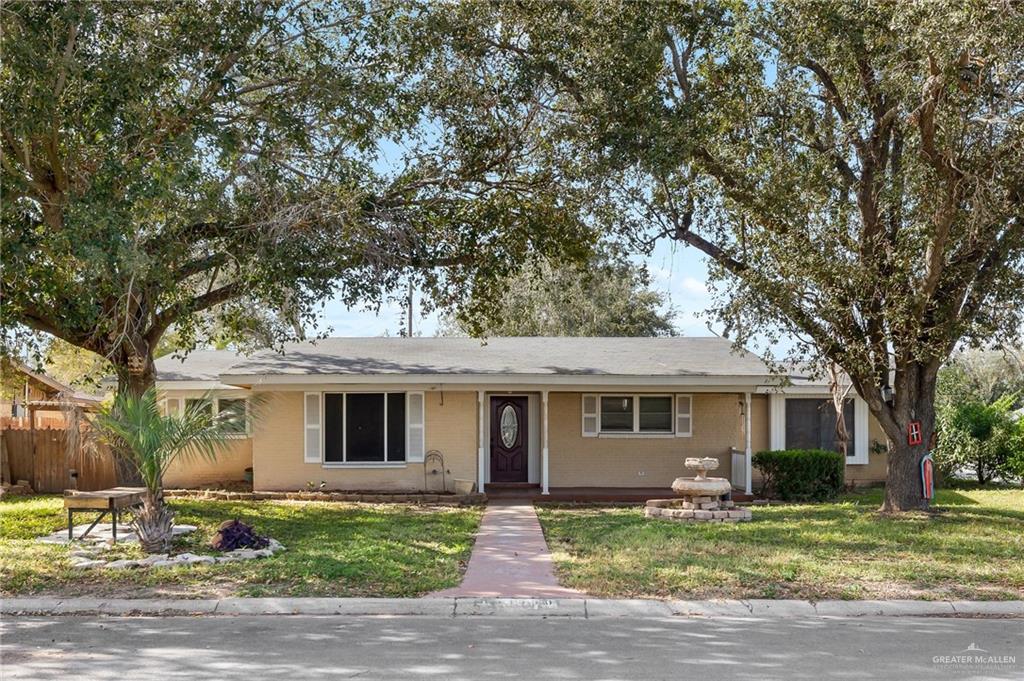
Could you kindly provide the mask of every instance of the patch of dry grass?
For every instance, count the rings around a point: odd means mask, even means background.
[[[126,570],[75,570],[70,567],[68,547],[36,543],[33,539],[66,526],[60,497],[7,498],[0,502],[0,592],[4,595],[95,595],[129,597],[298,596],[416,596],[457,585],[470,552],[481,514],[478,508],[421,507],[399,504],[366,505],[310,502],[240,502],[201,500],[171,500],[178,523],[198,526],[197,532],[177,538],[173,552],[215,553],[208,544],[222,520],[237,518],[254,525],[258,532],[278,539],[289,549],[270,558],[217,565]],[[138,546],[117,545],[116,557],[142,556]]]
[[[681,524],[643,517],[642,508],[539,507],[539,516],[564,585],[601,597],[710,598],[911,598],[1024,599],[1024,489],[939,491],[936,513],[888,517],[879,516],[880,490],[851,494],[838,503],[754,508],[753,522],[733,524]]]

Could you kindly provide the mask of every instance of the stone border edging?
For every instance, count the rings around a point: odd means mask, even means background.
[[[145,616],[188,615],[337,615],[360,616],[513,617],[569,618],[662,617],[751,618],[773,619],[817,617],[899,617],[903,616],[1024,618],[1024,601],[915,601],[911,600],[819,601],[753,599],[749,600],[685,600],[667,601],[645,600],[473,598],[240,598],[206,599],[107,599],[87,598],[9,598],[0,602],[0,612],[4,615],[141,615]]]
[[[320,501],[366,503],[407,503],[445,505],[449,506],[485,504],[488,496],[479,492],[464,495],[408,492],[306,492],[234,492],[218,490],[186,489],[166,489],[164,493],[165,498],[180,498],[202,500],[220,500],[243,501],[276,500]]]

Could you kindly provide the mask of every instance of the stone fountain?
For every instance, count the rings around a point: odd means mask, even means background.
[[[724,478],[707,476],[707,472],[716,470],[720,464],[718,458],[706,457],[686,458],[684,464],[687,469],[697,472],[695,477],[677,477],[672,484],[672,489],[679,496],[674,499],[654,499],[647,502],[645,514],[649,518],[660,518],[683,522],[738,522],[751,520],[751,512],[749,508],[736,508],[734,502],[726,498],[731,491],[731,483]]]

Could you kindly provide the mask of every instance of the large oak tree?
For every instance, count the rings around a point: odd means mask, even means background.
[[[1019,330],[1024,290],[1024,12],[1008,2],[927,3],[836,1],[761,4],[735,0],[648,3],[603,1],[498,3],[449,10],[457,45],[480,63],[501,63],[533,87],[543,86],[549,145],[535,163],[573,169],[569,175],[600,189],[604,200],[593,215],[638,241],[669,237],[704,252],[712,264],[722,292],[717,311],[725,322],[741,319],[738,341],[751,333],[784,333],[800,339],[799,351],[842,366],[891,441],[885,510],[925,508],[917,470],[935,426],[934,402],[937,371],[957,344],[1000,339]],[[908,445],[908,425],[915,420],[923,424],[923,445]]]
[[[553,189],[559,179],[528,168],[521,150],[529,145],[528,110],[485,91],[486,72],[445,77],[446,58],[422,8],[399,2],[367,3],[356,0],[229,2],[38,3],[5,1],[1,14],[5,54],[0,80],[2,106],[2,315],[7,343],[34,331],[49,334],[108,358],[117,372],[120,389],[139,395],[154,382],[153,353],[169,327],[184,347],[260,327],[261,338],[293,338],[315,317],[324,298],[335,296],[350,304],[373,304],[412,276],[436,304],[459,305],[487,298],[491,287],[530,253],[582,253],[591,239]]]
[[[0,311],[7,346],[46,334],[101,355],[115,367],[120,391],[141,396],[155,381],[153,354],[169,329],[184,348],[259,331],[259,337],[274,343],[301,336],[327,297],[373,306],[412,277],[434,304],[466,308],[487,304],[499,282],[532,253],[583,257],[591,240],[554,176],[531,167],[523,153],[533,142],[529,107],[489,90],[487,70],[455,72],[429,16],[412,3],[345,0],[227,2],[5,2],[0,10],[4,57],[0,73],[2,189]]]

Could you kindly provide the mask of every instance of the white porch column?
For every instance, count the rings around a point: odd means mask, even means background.
[[[485,471],[486,469],[484,440],[485,436],[485,392],[481,390],[478,393],[478,485],[477,483],[478,492],[483,493],[485,485]]]
[[[548,390],[542,390],[542,453],[541,480],[542,494],[545,495],[549,494],[549,432],[548,423],[549,419],[548,412]]]
[[[751,392],[745,393],[745,491],[748,495],[752,493],[752,462],[751,439]]]

